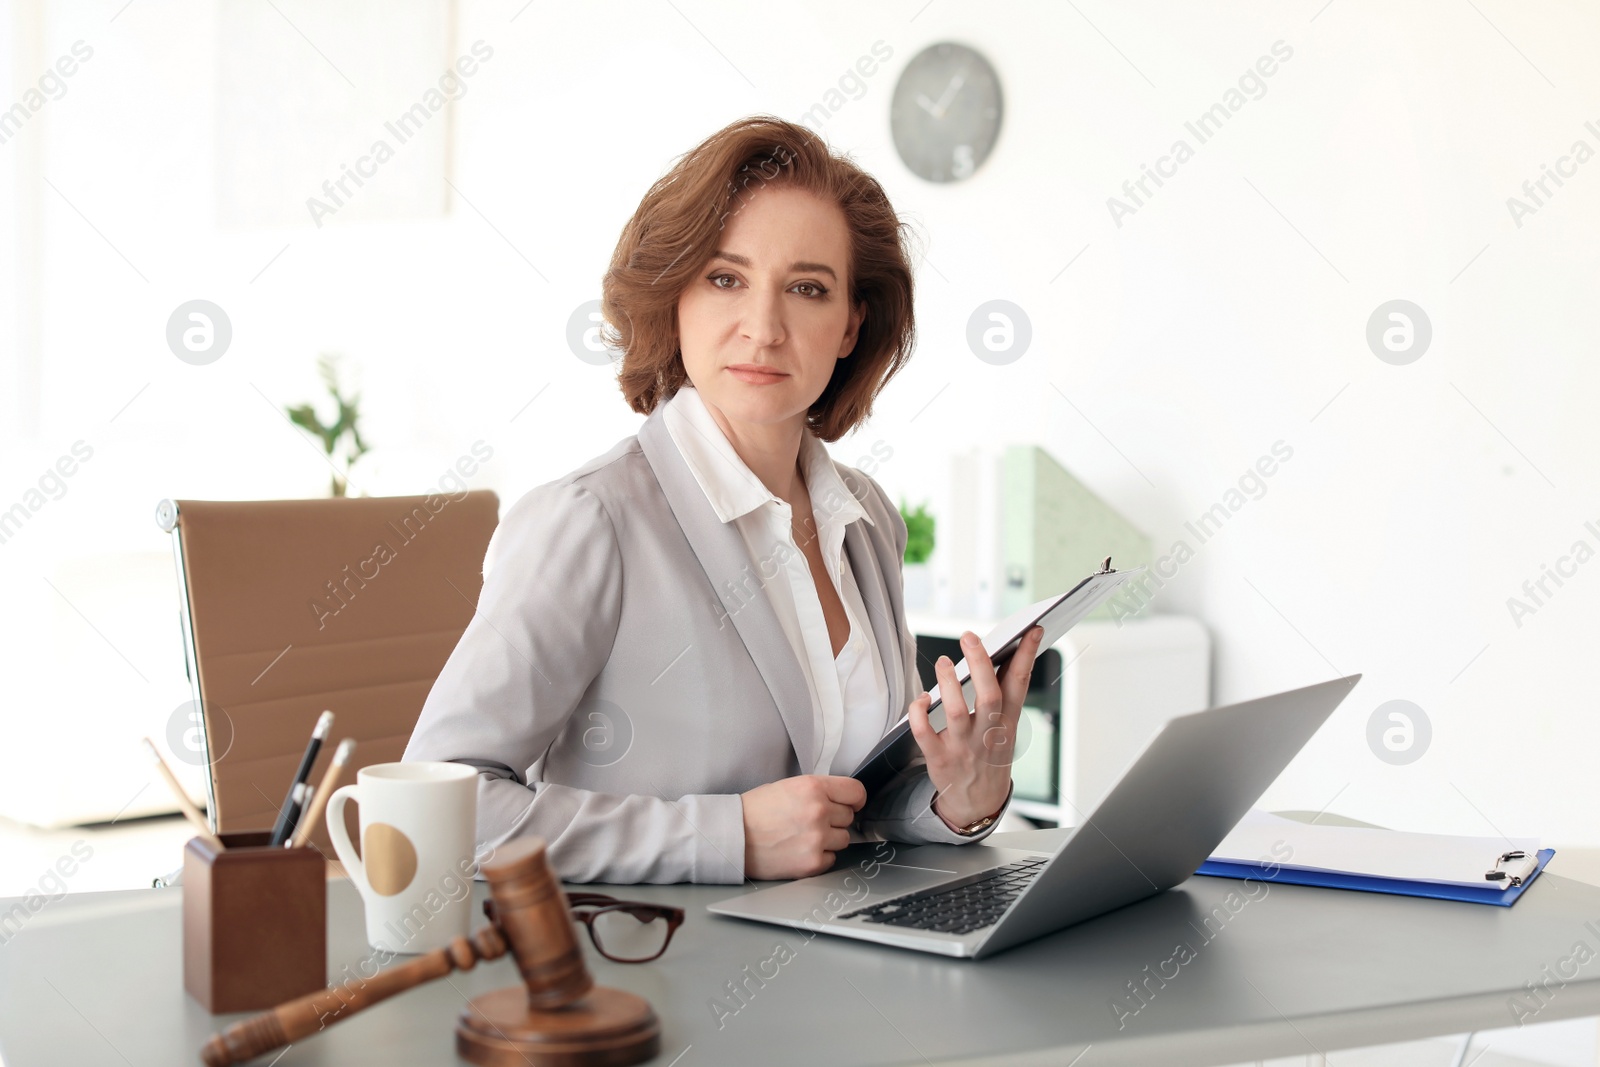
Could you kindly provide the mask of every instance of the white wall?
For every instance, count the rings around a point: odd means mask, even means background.
[[[1217,637],[1215,699],[1225,702],[1359,670],[1366,680],[1265,799],[1273,807],[1322,808],[1405,828],[1539,834],[1557,844],[1598,844],[1594,668],[1600,564],[1584,567],[1518,627],[1505,601],[1599,522],[1593,345],[1600,162],[1590,162],[1519,228],[1505,201],[1600,122],[1600,15],[1590,6],[1340,0],[1288,4],[822,3],[777,7],[727,3],[461,4],[454,54],[481,38],[495,50],[456,108],[453,181],[463,196],[443,218],[221,230],[215,223],[214,141],[252,134],[216,123],[216,4],[110,0],[50,8],[38,54],[52,60],[81,38],[96,52],[20,138],[0,148],[9,167],[24,138],[41,138],[44,255],[37,318],[43,379],[37,436],[10,418],[1,507],[80,438],[95,456],[1,553],[15,744],[3,746],[8,811],[25,795],[71,797],[34,755],[87,747],[107,790],[138,788],[127,736],[160,729],[184,694],[154,503],[164,496],[260,497],[322,493],[327,469],[273,408],[313,395],[315,353],[339,349],[363,365],[370,435],[390,453],[373,490],[418,490],[479,438],[496,449],[479,482],[510,498],[605,449],[638,426],[608,376],[566,348],[568,315],[592,298],[622,223],[672,158],[735,117],[765,111],[798,120],[879,39],[895,54],[823,131],[881,181],[927,241],[918,297],[920,348],[869,426],[834,450],[850,462],[881,438],[895,454],[876,474],[892,494],[942,499],[949,454],[986,440],[1040,443],[1167,547],[1280,439],[1294,454],[1160,594],[1158,608],[1200,615]],[[970,42],[996,63],[1006,94],[1005,128],[993,157],[970,182],[937,188],[907,173],[890,144],[886,110],[900,66],[939,39]],[[408,100],[370,99],[358,85],[383,52],[382,36],[346,33],[301,0],[278,5],[328,59],[293,68],[330,110],[398,111]],[[1294,55],[1137,213],[1115,224],[1106,204],[1281,39]],[[232,350],[207,368],[179,363],[163,343],[171,309],[198,296],[221,304],[234,324]],[[966,317],[993,297],[1022,305],[1035,330],[1031,351],[1004,368],[980,363],[965,346]],[[1432,748],[1414,764],[1390,767],[1368,750],[1365,727],[1374,707],[1397,697],[1421,705],[1433,724]],[[1365,344],[1368,315],[1393,297],[1417,302],[1434,324],[1431,350],[1408,367],[1381,363]],[[113,585],[92,555],[137,552]],[[306,45],[286,22],[270,47]]]

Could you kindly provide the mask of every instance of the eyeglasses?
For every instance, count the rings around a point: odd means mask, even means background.
[[[601,955],[616,962],[629,963],[647,962],[661,956],[685,916],[683,909],[671,906],[639,902],[621,901],[608,895],[589,893],[567,893],[567,898],[573,917],[587,927],[592,943]]]
[[[641,963],[656,959],[664,952],[676,930],[684,922],[685,912],[681,908],[642,902],[623,901],[607,895],[591,893],[565,893],[572,917],[586,926],[595,949],[605,958],[620,963]],[[482,907],[491,922],[497,922],[492,900],[485,900]]]

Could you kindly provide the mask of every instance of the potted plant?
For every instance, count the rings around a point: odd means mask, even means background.
[[[927,610],[931,607],[933,584],[928,560],[934,548],[935,518],[928,512],[926,502],[911,510],[902,497],[899,509],[907,528],[907,540],[902,571],[905,609],[910,612]]]
[[[324,424],[310,403],[285,408],[290,420],[319,440],[336,469],[331,481],[331,496],[342,497],[347,495],[348,473],[355,461],[370,449],[362,439],[358,425],[360,395],[355,393],[345,397],[339,381],[339,362],[341,357],[336,354],[322,354],[318,360],[319,374],[335,404],[335,415],[331,423]],[[343,474],[339,471],[334,457],[346,436],[349,440],[343,454]]]

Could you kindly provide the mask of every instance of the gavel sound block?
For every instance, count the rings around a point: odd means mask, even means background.
[[[457,1020],[456,1049],[459,1057],[486,1067],[625,1067],[656,1056],[660,1048],[659,1023],[647,1000],[625,991],[595,986],[585,965],[564,897],[549,868],[544,840],[526,837],[504,846],[481,868],[490,886],[496,921],[468,938],[456,938],[450,945],[380,973],[357,988],[330,988],[295,1000],[215,1034],[200,1051],[206,1067],[228,1067],[282,1047],[402,991],[511,952],[524,983],[475,997]]]

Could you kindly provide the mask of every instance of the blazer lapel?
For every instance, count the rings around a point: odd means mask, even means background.
[[[722,614],[731,619],[772,696],[795,750],[801,773],[813,773],[817,756],[814,715],[802,669],[785,635],[741,536],[731,523],[721,523],[662,422],[663,403],[658,405],[638,431],[639,442],[677,521],[717,595]]]
[[[846,527],[845,548],[874,633],[889,690],[889,699],[883,729],[884,734],[897,722],[908,701],[905,686],[906,673],[899,625],[901,596],[899,582],[889,583],[885,577],[888,564],[883,556],[892,554],[892,544],[888,552],[879,552],[865,522],[855,520]]]

